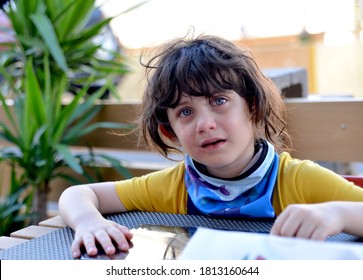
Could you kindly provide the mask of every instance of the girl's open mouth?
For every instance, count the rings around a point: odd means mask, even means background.
[[[212,141],[207,143],[202,144],[202,148],[206,148],[215,146],[221,143],[223,143],[227,141],[223,139],[219,139],[221,140]]]

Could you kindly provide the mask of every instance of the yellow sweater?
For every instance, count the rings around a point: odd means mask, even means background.
[[[363,189],[347,181],[333,172],[311,161],[294,159],[287,153],[282,153],[280,156],[278,177],[273,196],[273,205],[276,215],[280,214],[289,204],[305,203],[309,204],[330,201],[363,201]],[[115,182],[116,191],[122,203],[129,211],[136,210],[155,212],[176,213],[183,214],[187,214],[187,193],[184,181],[184,177],[185,167],[183,161],[175,167],[151,173],[144,176],[132,178],[132,179]]]

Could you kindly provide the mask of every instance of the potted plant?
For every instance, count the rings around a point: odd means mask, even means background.
[[[10,164],[14,176],[11,194],[17,194],[17,189],[27,189],[26,199],[31,195],[32,201],[31,212],[38,214],[34,223],[46,218],[47,197],[50,182],[57,177],[67,177],[65,170],[69,168],[89,181],[96,180],[84,167],[90,165],[89,163],[99,159],[106,160],[124,176],[131,176],[115,159],[105,155],[95,154],[90,147],[89,155],[71,153],[70,146],[75,144],[79,138],[99,128],[122,129],[129,129],[128,125],[117,123],[102,122],[90,123],[93,118],[101,108],[102,104],[99,99],[107,90],[114,91],[113,78],[128,72],[125,60],[121,53],[113,53],[114,60],[110,61],[98,57],[97,53],[102,47],[93,40],[113,18],[106,18],[92,25],[87,25],[88,19],[95,7],[95,0],[12,0],[4,9],[12,25],[15,40],[6,43],[6,49],[0,52],[0,71],[3,77],[0,102],[5,118],[0,120],[0,139],[7,144],[0,148],[0,162]],[[72,99],[64,102],[65,94],[74,83],[82,85]],[[104,80],[103,84],[92,96],[86,93],[93,83]]]

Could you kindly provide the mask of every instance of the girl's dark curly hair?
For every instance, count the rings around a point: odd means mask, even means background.
[[[175,135],[167,116],[167,109],[176,107],[182,94],[194,96],[204,96],[209,99],[215,91],[233,90],[246,100],[255,129],[256,140],[260,138],[266,139],[274,145],[277,152],[281,152],[289,149],[291,141],[286,129],[286,111],[282,96],[275,84],[262,73],[250,51],[237,46],[230,42],[219,37],[203,35],[194,39],[186,38],[174,40],[164,46],[160,52],[145,63],[140,63],[146,67],[147,85],[143,97],[139,122],[141,129],[141,136],[151,148],[155,148],[166,157],[173,151],[179,150],[166,140],[160,131],[162,125],[171,135]]]

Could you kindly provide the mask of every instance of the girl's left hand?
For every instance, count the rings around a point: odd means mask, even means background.
[[[312,204],[297,204],[289,205],[277,218],[272,228],[270,234],[275,235],[289,237],[296,237],[317,240],[324,240],[330,236],[342,232],[344,228],[344,219],[340,212],[341,211],[336,211],[336,207],[334,207],[334,203],[328,203]]]

